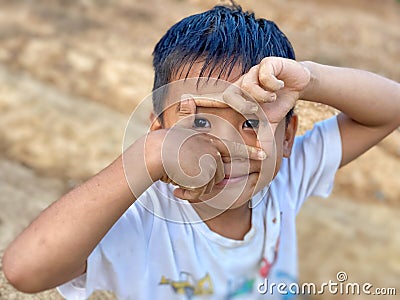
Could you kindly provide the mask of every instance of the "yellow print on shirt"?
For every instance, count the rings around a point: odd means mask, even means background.
[[[170,285],[173,289],[176,294],[186,295],[190,300],[192,296],[203,295],[208,295],[213,294],[213,286],[211,278],[208,272],[204,277],[197,280],[190,273],[186,272],[180,272],[179,280],[173,280],[162,276],[159,285]]]

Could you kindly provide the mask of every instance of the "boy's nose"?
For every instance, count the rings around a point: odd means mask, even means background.
[[[221,121],[223,122],[219,122],[218,126],[214,126],[214,129],[212,133],[222,140],[226,140],[239,143],[244,143],[244,139],[242,137],[240,133],[232,124],[225,120]]]

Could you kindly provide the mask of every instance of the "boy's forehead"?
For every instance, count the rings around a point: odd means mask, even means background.
[[[169,95],[169,99],[178,97],[184,94],[206,94],[221,93],[229,87],[235,81],[240,78],[242,70],[239,65],[235,65],[230,72],[228,77],[226,73],[220,74],[221,69],[217,67],[213,69],[211,73],[210,73],[208,68],[206,68],[203,77],[199,77],[205,62],[199,61],[191,65],[186,65],[177,71],[178,76],[174,77],[167,86],[167,94]]]

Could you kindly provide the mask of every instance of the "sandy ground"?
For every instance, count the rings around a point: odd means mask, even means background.
[[[131,111],[150,92],[152,83],[151,53],[155,43],[170,25],[188,15],[211,7],[216,1],[153,0],[143,1],[120,0],[52,1],[0,1],[0,252],[43,209],[66,191],[104,167],[121,152],[123,133]],[[300,281],[320,283],[335,279],[338,271],[346,271],[351,282],[370,282],[376,287],[396,287],[400,295],[400,187],[400,131],[396,131],[357,161],[340,170],[333,195],[327,200],[311,199],[306,203],[298,218]],[[304,0],[300,1],[278,0],[239,1],[245,8],[253,10],[260,16],[275,20],[291,40],[300,60],[313,60],[318,62],[366,69],[400,81],[400,4],[394,0]],[[298,111],[301,118],[301,132],[311,127],[314,122],[331,115],[335,112],[323,106],[299,102]],[[54,290],[34,295],[25,295],[14,290],[4,279],[0,266],[0,299],[62,299]],[[323,295],[314,299],[352,299],[357,297]],[[99,293],[91,299],[112,299],[111,295]],[[372,299],[390,299],[388,296],[367,296]],[[138,126],[138,131],[145,126],[145,117]]]

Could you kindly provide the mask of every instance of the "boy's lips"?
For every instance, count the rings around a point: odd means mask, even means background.
[[[221,181],[215,184],[217,186],[224,186],[228,184],[234,184],[246,179],[247,180],[250,175],[255,174],[254,172],[252,173],[243,175],[239,175],[231,176],[228,174],[225,175],[225,178]]]

